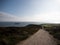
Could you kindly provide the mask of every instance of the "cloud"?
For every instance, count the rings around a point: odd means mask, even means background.
[[[34,10],[34,14],[28,15],[30,16],[26,16],[23,18],[27,20],[25,21],[34,21],[43,22],[56,23],[60,23],[60,0],[32,0],[32,3],[31,3]]]
[[[32,1],[31,4],[31,9],[32,7],[31,12],[33,13],[31,13],[28,11],[29,12],[28,15],[24,14],[27,16],[21,16],[23,17],[19,16],[20,17],[10,15],[10,14],[3,13],[2,12],[3,16],[0,15],[0,21],[27,21],[28,23],[28,21],[32,22],[30,21],[34,22],[32,21],[37,22],[41,22],[54,23],[60,23],[60,0],[30,0]],[[5,15],[6,15],[6,16],[5,17]]]
[[[27,16],[19,17],[15,16],[5,13],[0,13],[0,22],[3,21],[9,21],[7,22],[12,21],[15,22],[13,21],[17,21],[21,22],[19,21],[25,22],[23,21],[28,22],[39,22],[52,23],[60,23],[60,13],[58,12],[53,12],[55,13],[52,12],[48,13],[50,12],[46,13],[42,13],[44,14],[40,13],[41,14],[35,14],[31,16]]]
[[[48,13],[44,13],[42,14],[43,13],[39,14],[35,14],[31,16],[27,16],[22,19],[25,21],[30,21],[39,22],[52,23],[60,23],[60,13],[56,12],[52,12]]]
[[[2,12],[0,12],[0,22],[3,21],[20,21],[18,17],[16,16],[14,16],[10,14]]]

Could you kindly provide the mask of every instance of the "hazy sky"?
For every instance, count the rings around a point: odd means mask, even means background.
[[[6,13],[6,16],[8,12],[8,14],[12,14],[15,18],[16,17],[20,18],[17,20],[22,21],[31,21],[44,22],[51,22],[58,23],[56,22],[60,23],[60,0],[0,0],[1,5],[1,9],[0,12]],[[4,18],[3,17],[3,19],[4,19]],[[5,17],[5,19],[6,19],[6,18]]]

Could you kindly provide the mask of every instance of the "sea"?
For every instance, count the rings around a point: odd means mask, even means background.
[[[26,26],[30,24],[35,24],[39,25],[43,23],[37,22],[0,22],[0,27],[22,27]]]

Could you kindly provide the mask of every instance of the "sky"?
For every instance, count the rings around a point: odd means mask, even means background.
[[[2,15],[0,15],[1,18],[0,21],[2,21],[2,20],[5,21],[6,20],[6,21],[8,21],[13,19],[13,21],[17,21],[18,20],[18,21],[30,21],[30,22],[33,21],[33,22],[49,22],[49,23],[60,23],[60,0],[0,0],[1,5],[0,6],[2,7],[0,8],[0,13],[2,13]],[[9,14],[9,17],[12,17],[12,19],[11,18],[7,19]],[[4,15],[4,16],[1,16]],[[7,18],[6,17],[7,17]],[[17,18],[16,17],[17,17]],[[14,18],[14,19],[13,18]],[[15,19],[16,18],[16,19]],[[4,20],[5,19],[5,20]]]

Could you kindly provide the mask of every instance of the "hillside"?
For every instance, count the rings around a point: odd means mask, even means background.
[[[17,44],[17,43],[27,39],[29,37],[36,33],[38,30],[41,29],[41,28],[44,29],[45,31],[48,31],[50,35],[51,34],[56,40],[58,44],[58,45],[60,45],[60,25],[59,24],[42,24],[42,25],[35,25],[35,24],[30,24],[24,27],[0,27],[0,45],[14,45]],[[42,27],[43,27],[43,28]]]
[[[32,35],[40,29],[40,26],[36,25],[28,25],[24,27],[0,27],[0,45],[15,45],[17,43],[26,39]]]

